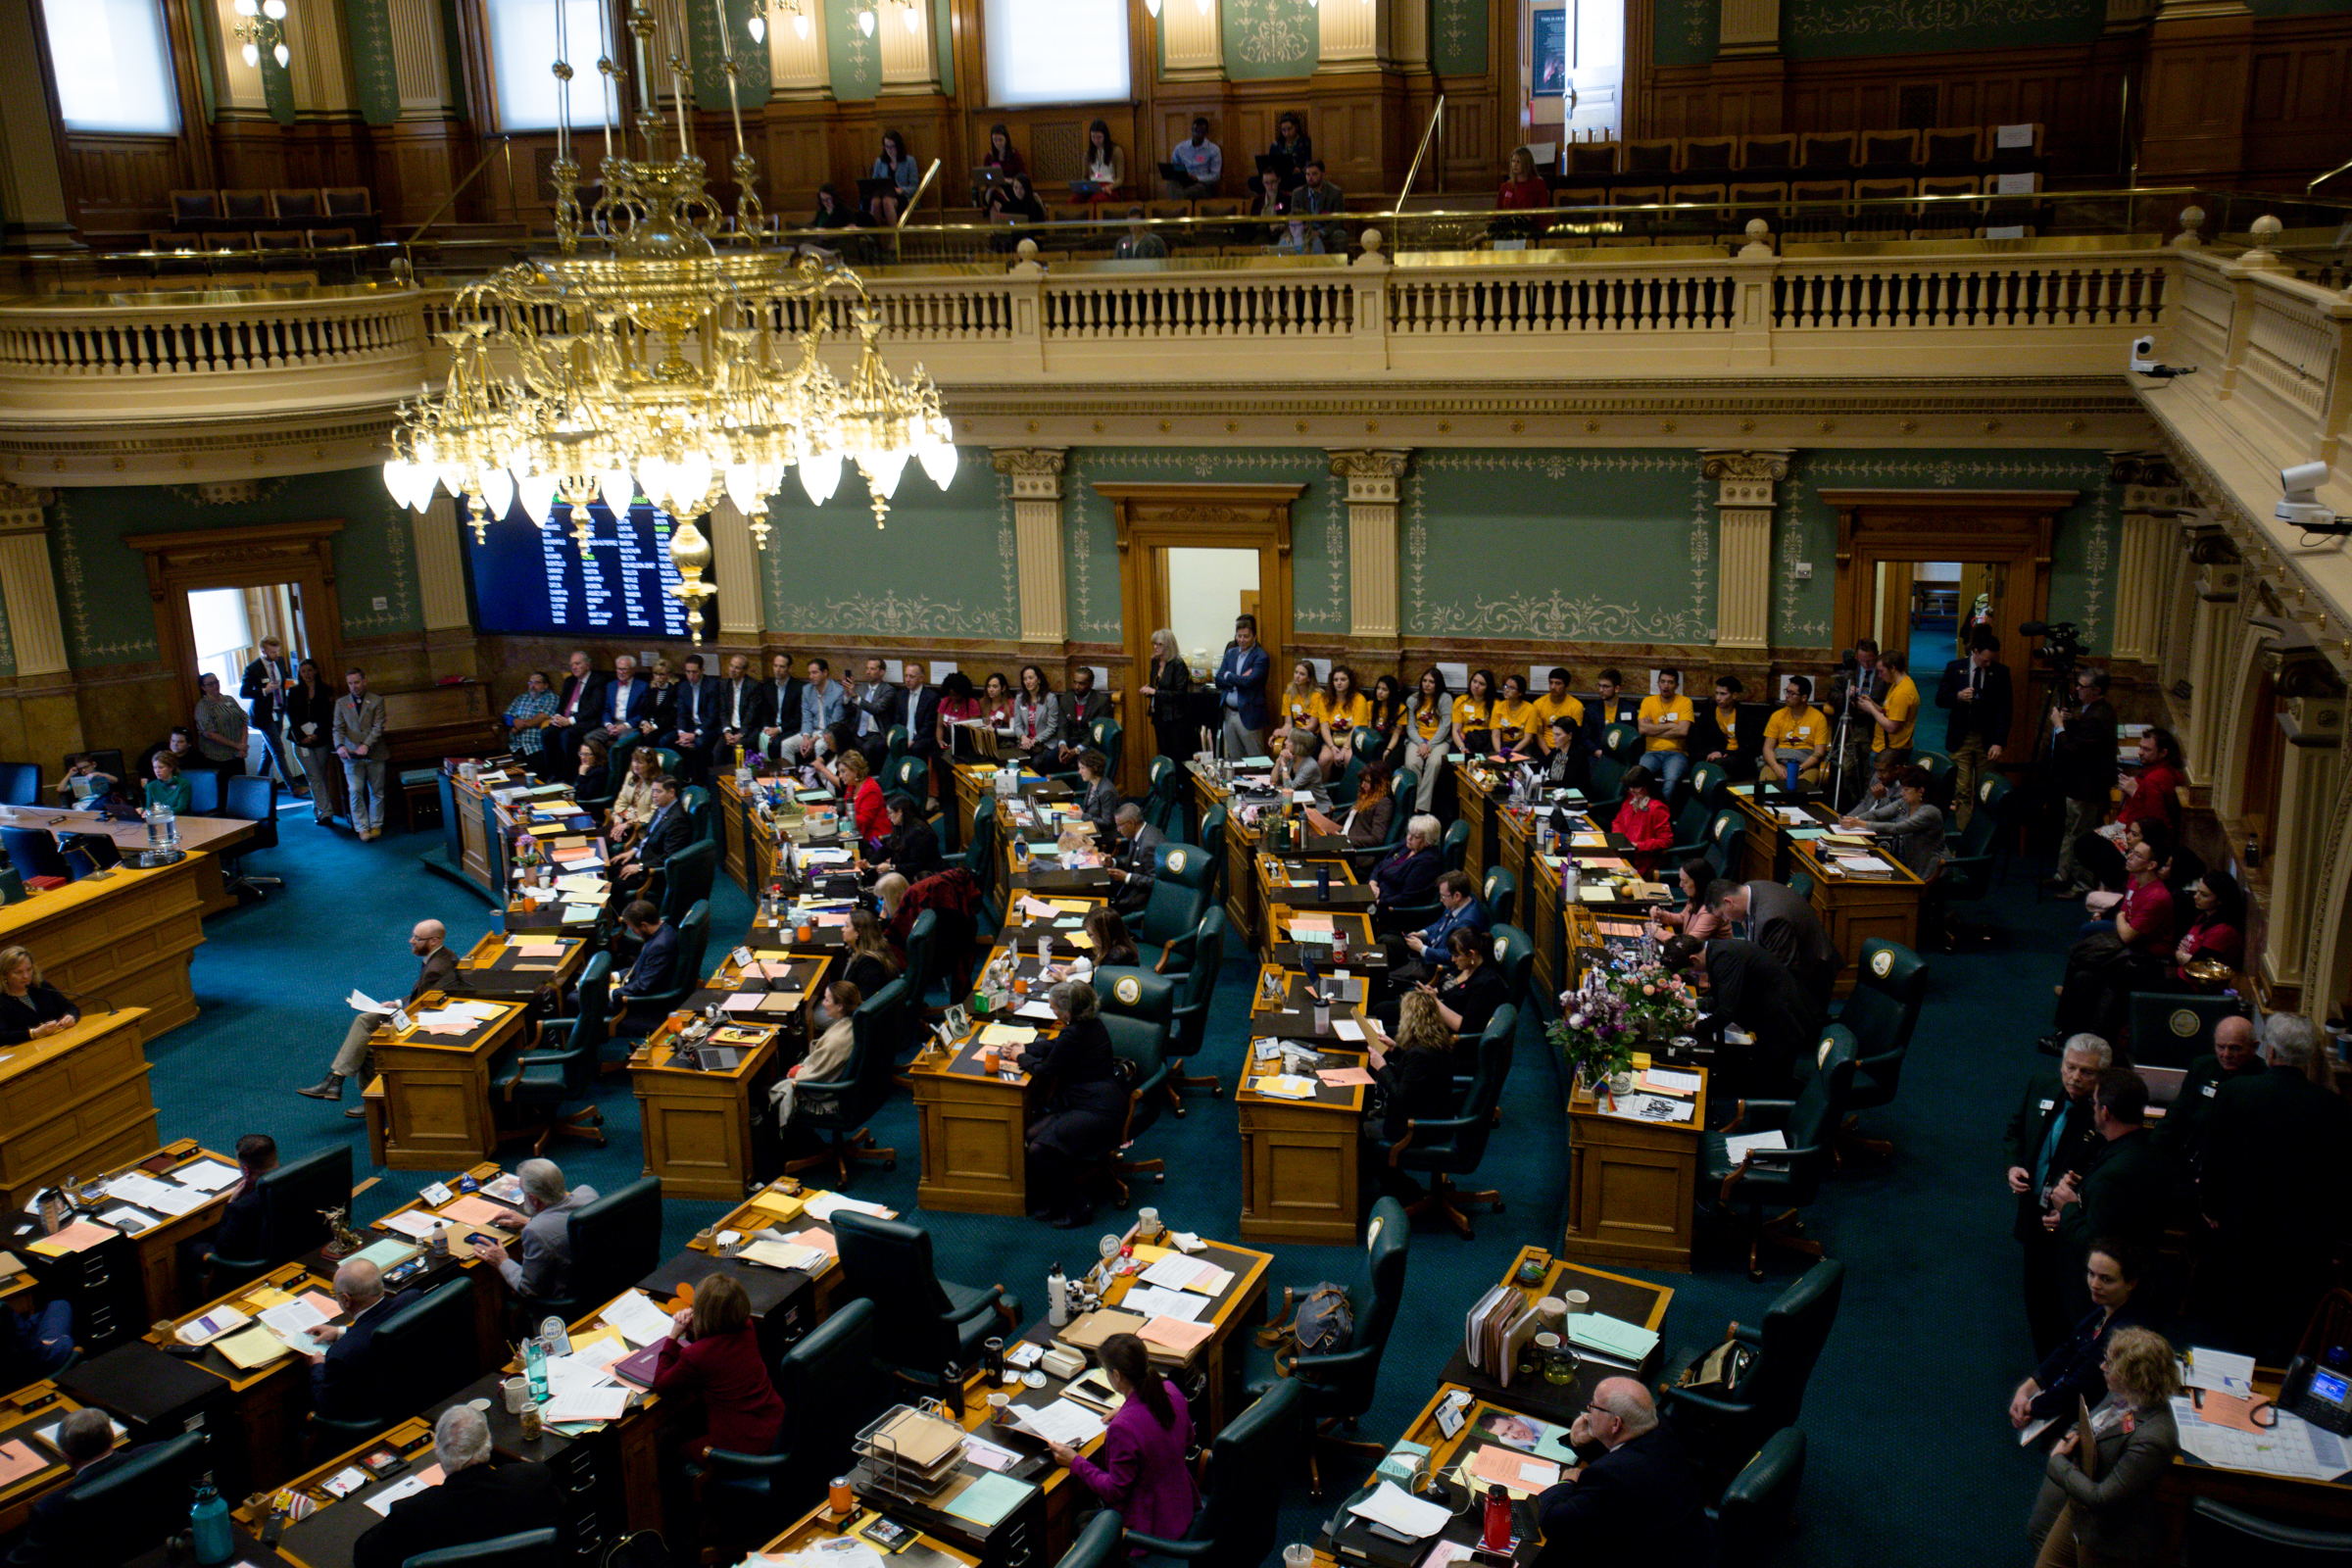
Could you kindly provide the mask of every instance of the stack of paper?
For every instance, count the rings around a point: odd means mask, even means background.
[[[1257,1093],[1266,1097],[1297,1101],[1314,1099],[1319,1080],[1292,1074],[1274,1074],[1260,1077],[1252,1081],[1250,1087]]]
[[[241,1172],[235,1167],[208,1158],[201,1158],[169,1173],[173,1182],[204,1193],[217,1193],[241,1180]]]
[[[1778,1128],[1768,1131],[1750,1134],[1729,1136],[1724,1140],[1727,1152],[1736,1165],[1750,1152],[1785,1152],[1788,1147],[1784,1132]]]
[[[844,1209],[885,1219],[895,1219],[898,1211],[873,1202],[853,1200],[833,1192],[813,1192],[805,1195],[805,1208],[809,1217],[820,1220],[830,1220],[832,1215]]]
[[[1578,1348],[1591,1350],[1613,1359],[1637,1365],[1643,1361],[1660,1341],[1656,1332],[1604,1314],[1586,1312],[1569,1314],[1566,1321],[1570,1341]]]
[[[244,1326],[252,1319],[232,1305],[222,1304],[181,1324],[174,1333],[182,1343],[193,1346],[202,1346]]]
[[[653,1345],[670,1333],[671,1317],[641,1291],[633,1289],[625,1293],[600,1314],[603,1321],[615,1329],[634,1346]]]
[[[1013,1406],[1013,1417],[1015,1425],[1051,1443],[1059,1443],[1077,1448],[1103,1434],[1105,1424],[1083,1405],[1065,1397],[1042,1407]]]
[[[394,1504],[441,1483],[444,1476],[437,1462],[404,1477],[374,1493],[365,1499],[366,1506],[380,1515],[387,1515]]]
[[[1348,1511],[1386,1529],[1412,1540],[1421,1540],[1435,1535],[1445,1527],[1450,1515],[1443,1505],[1413,1497],[1391,1481],[1384,1480],[1370,1495],[1351,1504]]]

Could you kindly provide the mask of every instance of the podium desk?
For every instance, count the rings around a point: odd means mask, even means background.
[[[697,1068],[678,1051],[679,1017],[672,1015],[629,1057],[629,1072],[641,1114],[644,1174],[659,1177],[666,1196],[726,1200],[738,1199],[755,1178],[754,1115],[778,1074],[779,1028],[723,1023],[710,1044],[735,1050],[740,1057],[732,1068]]]
[[[114,1012],[92,1011],[67,1029],[0,1052],[0,1199],[19,1210],[38,1190],[62,1179],[121,1167],[158,1147],[157,1117],[144,1052],[146,1009],[130,1007]]]
[[[1243,1155],[1243,1200],[1238,1229],[1245,1241],[1353,1245],[1359,1233],[1359,1130],[1369,1092],[1364,1086],[1316,1083],[1309,1098],[1293,1100],[1261,1092],[1266,1078],[1281,1069],[1280,1059],[1261,1063],[1252,1055],[1244,1064],[1235,1095]],[[1253,1000],[1250,1038],[1281,1037],[1318,1050],[1321,1066],[1335,1069],[1365,1066],[1366,1054],[1337,1034],[1317,1038],[1298,994],[1304,978],[1268,965],[1261,969]],[[1364,980],[1348,981],[1350,1004],[1333,1008],[1335,1020],[1360,1016]],[[1266,988],[1269,975],[1282,978],[1283,1001],[1269,1002]]]
[[[1616,1114],[1602,1107],[1588,1089],[1572,1089],[1568,1106],[1570,1147],[1570,1199],[1568,1226],[1558,1253],[1565,1258],[1617,1263],[1673,1272],[1690,1273],[1700,1148],[1707,1125],[1709,1075],[1705,1067],[1689,1067],[1701,1078],[1693,1115],[1686,1122],[1649,1121]]]
[[[175,863],[151,869],[120,868],[101,879],[86,878],[0,908],[0,946],[25,946],[50,983],[100,1005],[144,1009],[140,1024],[142,1042],[195,1019],[198,1011],[188,974],[193,950],[203,943],[201,878],[218,874],[218,864],[204,852],[192,852]]]
[[[387,1025],[374,1035],[373,1052],[382,1091],[384,1133],[382,1163],[394,1169],[453,1170],[494,1156],[498,1140],[492,1101],[492,1060],[520,1038],[525,1010],[520,1004],[459,998],[428,992],[411,1009],[411,1016],[436,1009],[448,1002],[469,1000],[495,1010],[497,1014],[463,1034],[434,1034],[416,1022],[405,1032]]]

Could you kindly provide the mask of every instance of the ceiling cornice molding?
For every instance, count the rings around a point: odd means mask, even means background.
[[[183,484],[265,478],[378,465],[388,454],[387,440],[394,404],[315,414],[137,424],[104,430],[43,428],[19,421],[0,422],[0,480],[24,484],[89,486],[163,483]]]

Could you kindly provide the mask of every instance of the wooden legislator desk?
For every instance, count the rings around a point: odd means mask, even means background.
[[[1235,943],[1253,948],[1258,945],[1263,912],[1255,869],[1263,837],[1257,827],[1245,823],[1231,790],[1218,782],[1211,771],[1198,762],[1190,764],[1197,818],[1204,820],[1210,811],[1221,807],[1228,812],[1222,833],[1227,862],[1224,871],[1227,912]]]
[[[157,1113],[148,1083],[149,1068],[142,1049],[145,1009],[130,1007],[115,1012],[93,1011],[69,1028],[0,1053],[0,1200],[19,1209],[39,1190],[67,1176],[79,1176],[123,1165],[157,1148]]]
[[[203,942],[201,880],[211,857],[196,851],[171,865],[148,869],[120,868],[102,879],[86,878],[0,908],[0,946],[24,946],[48,982],[83,1000],[86,1007],[102,1010],[108,1004],[138,1014],[142,1044],[198,1016],[188,969],[194,949]]]
[[[233,1181],[182,1215],[173,1216],[144,1204],[108,1198],[96,1206],[106,1212],[134,1211],[151,1222],[142,1228],[126,1232],[132,1239],[139,1264],[147,1314],[151,1322],[176,1313],[183,1299],[183,1282],[200,1287],[203,1281],[182,1282],[179,1272],[178,1246],[216,1227],[235,1189]],[[182,1139],[143,1156],[109,1169],[94,1179],[101,1184],[134,1173],[171,1181],[180,1171],[205,1160],[236,1170],[236,1158],[202,1148],[194,1138]]]
[[[587,942],[581,939],[564,937],[560,932],[504,934],[488,932],[458,961],[461,989],[469,996],[526,1002],[544,991],[563,992],[576,983],[590,958]]]
[[[221,1380],[228,1387],[226,1428],[244,1433],[249,1466],[244,1484],[256,1489],[273,1488],[301,1468],[303,1419],[310,1406],[308,1358],[291,1350],[253,1367],[239,1367],[209,1342],[188,1363]],[[291,1298],[310,1298],[313,1305],[332,1321],[347,1321],[332,1299],[332,1280],[298,1261],[283,1266],[186,1314],[163,1313],[144,1339],[161,1350],[185,1342],[178,1338],[179,1329],[225,1305],[257,1321],[262,1311]]]
[[[1466,762],[1457,757],[1449,762],[1454,776],[1458,818],[1467,825],[1468,835],[1462,868],[1475,884],[1483,884],[1485,869],[1499,863],[1498,819],[1504,814],[1508,784],[1485,761]]]
[[[208,915],[238,907],[240,901],[226,891],[220,857],[255,838],[256,824],[244,818],[189,814],[175,815],[178,848],[187,853],[193,865],[202,915]],[[45,808],[19,808],[12,819],[0,819],[0,825],[43,827],[57,833],[93,834],[111,838],[124,856],[149,849],[148,823],[109,820],[94,810]]]
[[[371,1153],[376,1163],[398,1169],[450,1170],[493,1157],[498,1140],[492,1090],[492,1059],[520,1039],[525,1010],[522,1004],[493,1000],[454,998],[434,991],[416,1001],[411,1014],[429,1012],[453,1001],[472,1000],[478,1005],[495,1009],[495,1014],[464,1034],[433,1034],[416,1024],[403,1032],[386,1025],[374,1034],[373,1049],[378,1080],[369,1089]],[[381,1104],[380,1125],[374,1111]]]
[[[1269,966],[1262,967],[1253,996],[1250,1037],[1286,1038],[1315,1048],[1325,1067],[1349,1079],[1341,1085],[1316,1080],[1310,1098],[1294,1099],[1263,1093],[1263,1082],[1279,1071],[1282,1063],[1246,1060],[1235,1096],[1243,1152],[1243,1200],[1238,1233],[1249,1241],[1352,1245],[1358,1237],[1361,1204],[1359,1162],[1360,1125],[1370,1090],[1360,1079],[1368,1057],[1339,1034],[1314,1036],[1311,1005],[1304,1002],[1304,976]],[[1350,1020],[1359,1030],[1367,983],[1360,977],[1335,983],[1348,989],[1348,1004],[1332,1008],[1334,1021]],[[1271,975],[1285,987],[1282,1003],[1269,1003],[1265,988]]]
[[[1027,1213],[1025,1133],[1034,1112],[1037,1085],[1030,1075],[1016,1067],[1002,1071],[991,1062],[1009,1062],[1024,1046],[1017,1044],[993,1045],[992,1029],[1034,1030],[1040,1038],[1054,1032],[1053,1019],[1011,1018],[976,1023],[951,1051],[930,1045],[909,1067],[922,1150],[917,1206],[929,1209],[1021,1216]],[[1036,994],[1037,963],[1033,953],[1019,963]]]
[[[1571,1152],[1569,1218],[1561,1254],[1685,1273],[1690,1270],[1698,1164],[1708,1112],[1708,1074],[1703,1066],[1672,1069],[1696,1074],[1700,1081],[1692,1117],[1681,1122],[1642,1120],[1604,1110],[1588,1089],[1572,1088],[1568,1107]],[[1637,1075],[1648,1064],[1637,1054]]]
[[[821,1502],[759,1549],[768,1559],[808,1548],[838,1539],[856,1542],[876,1522],[888,1518],[888,1514],[858,1503],[856,1513],[846,1524],[836,1524]],[[942,1563],[973,1568],[981,1559],[920,1531],[894,1554],[884,1554],[877,1548],[876,1555],[910,1568],[941,1568]]]
[[[1836,868],[1821,840],[1790,838],[1791,821],[1784,819],[1777,808],[1790,806],[1785,793],[1764,784],[1733,786],[1727,799],[1743,820],[1742,855],[1734,874],[1743,881],[1782,880],[1801,871],[1813,881],[1810,902],[1829,938],[1844,959],[1832,993],[1837,999],[1849,995],[1857,979],[1862,944],[1874,937],[1917,949],[1919,908],[1927,885],[1891,857],[1878,856],[1891,867],[1890,877],[1856,877]],[[1810,826],[1835,827],[1837,813],[1814,801],[1799,808],[1810,816]]]
[[[528,1215],[521,1204],[491,1196],[485,1189],[507,1174],[495,1160],[484,1160],[466,1171],[442,1177],[455,1196],[439,1205],[426,1202],[421,1194],[370,1223],[368,1231],[416,1245],[425,1245],[431,1233],[404,1216],[429,1216],[450,1231],[450,1250],[447,1260],[432,1259],[428,1250],[426,1273],[402,1288],[432,1289],[461,1273],[472,1273],[477,1349],[481,1365],[496,1365],[512,1348],[504,1333],[503,1315],[509,1293],[500,1272],[471,1250],[476,1238],[499,1242],[514,1255],[514,1243]],[[461,1175],[471,1175],[481,1190],[470,1194],[458,1191]],[[488,1223],[492,1214],[512,1215],[512,1225]]]
[[[740,1053],[735,1067],[704,1069],[688,1065],[677,1049],[678,1018],[666,1019],[630,1056],[628,1065],[642,1122],[643,1173],[661,1178],[665,1196],[725,1200],[737,1199],[756,1176],[752,1119],[778,1074],[778,1027],[728,1023],[716,1030],[710,1044]]]

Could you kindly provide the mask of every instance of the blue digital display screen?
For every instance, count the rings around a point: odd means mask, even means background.
[[[687,606],[670,591],[681,580],[668,550],[673,521],[666,513],[641,500],[618,521],[600,501],[589,508],[590,537],[585,554],[572,533],[571,508],[559,502],[544,524],[534,527],[520,509],[490,524],[478,544],[464,521],[468,548],[476,627],[485,632],[519,634],[642,634],[651,639],[684,639],[690,632]]]
[[[2348,1389],[2346,1378],[2337,1375],[2314,1369],[2310,1386],[2313,1393],[2332,1403],[2346,1403]]]

